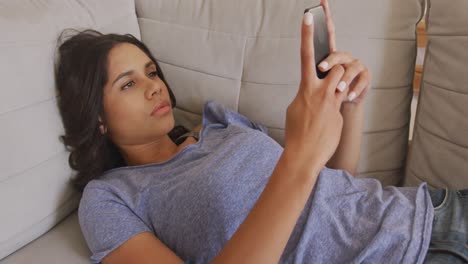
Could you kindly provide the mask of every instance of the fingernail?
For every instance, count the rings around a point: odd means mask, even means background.
[[[303,20],[305,25],[309,25],[308,26],[312,24],[313,20],[313,16],[312,13],[308,12],[307,11],[304,15]]]
[[[346,88],[346,82],[342,81],[338,84],[337,89],[341,91],[339,92],[343,92]]]
[[[324,61],[320,63],[319,66],[320,67],[324,70],[326,70],[327,69],[329,65],[328,62]]]
[[[348,97],[349,102],[350,101],[353,101],[355,99],[356,95],[356,93],[355,92],[351,92]]]

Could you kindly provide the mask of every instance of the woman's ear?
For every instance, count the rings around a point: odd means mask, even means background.
[[[102,119],[99,115],[98,117],[98,120],[100,124],[99,128],[102,135],[106,134],[107,132],[107,125],[106,127],[102,121]]]

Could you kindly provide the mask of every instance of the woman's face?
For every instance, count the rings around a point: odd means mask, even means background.
[[[156,66],[146,54],[135,45],[127,43],[123,43],[117,45],[110,50],[108,57],[108,80],[104,88],[104,97],[103,101],[104,107],[105,123],[108,128],[108,134],[114,143],[119,146],[126,145],[139,145],[148,143],[158,140],[170,132],[174,126],[174,119],[172,111],[172,107],[168,90],[164,83],[157,75],[157,71]],[[152,115],[153,110],[164,101],[169,103],[169,110],[165,113],[161,115]]]

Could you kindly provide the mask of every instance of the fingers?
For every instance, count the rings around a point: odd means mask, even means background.
[[[335,95],[336,99],[337,107],[340,108],[342,103],[346,100],[346,98],[347,94],[345,92],[341,92],[337,90],[336,93],[336,97]]]
[[[338,64],[346,64],[351,63],[354,59],[350,53],[346,52],[336,52],[336,51],[332,53],[318,65],[319,69],[323,72],[324,72]]]
[[[345,66],[345,72],[341,80],[341,81],[337,87],[338,89],[343,90],[343,88],[344,88],[348,87],[355,78],[364,71],[364,66],[357,60],[352,60],[354,61],[346,65]],[[357,95],[359,94],[354,94],[354,97]],[[350,92],[348,94],[351,96]],[[351,100],[354,99],[354,98],[351,98]]]
[[[345,100],[347,94],[346,93],[336,89],[336,87],[338,83],[342,78],[345,72],[345,68],[342,65],[338,64],[333,67],[328,75],[326,79],[330,82],[327,86],[328,87],[328,91],[326,91],[332,95],[336,100],[336,105],[338,111],[341,107],[342,102]]]
[[[326,24],[327,24],[329,40],[330,52],[335,52],[336,50],[336,32],[334,23],[332,19],[331,12],[329,7],[328,0],[321,0],[321,4],[324,10],[324,11],[326,18]]]
[[[345,68],[342,65],[338,64],[340,65],[335,65],[331,70],[327,77],[326,76],[326,80],[328,83],[327,87],[328,91],[326,91],[330,94],[336,95],[335,94],[336,88],[338,84],[345,72]]]
[[[314,34],[313,17],[312,13],[306,12],[303,17],[302,27],[301,34],[301,79],[304,83],[309,84],[317,79],[316,69],[315,69],[314,46],[314,41],[313,36]]]
[[[361,96],[363,97],[365,94],[365,90],[369,85],[370,87],[370,73],[368,69],[366,68],[365,70],[361,71],[356,82],[355,83],[348,93],[348,98],[346,98],[350,101],[353,101],[356,97]],[[350,77],[346,77],[347,73],[345,73],[343,77],[344,80],[344,78],[348,78]],[[355,78],[353,76],[351,80]]]
[[[369,71],[360,60],[353,58],[350,53],[344,52],[337,52],[333,53],[319,64],[319,68],[321,71],[325,71],[339,64],[344,65],[345,69],[345,72],[341,80],[338,84],[336,88],[342,92],[354,81],[353,89],[347,93],[349,95],[347,100],[351,101],[355,98],[360,95],[361,91],[370,83],[370,73]]]

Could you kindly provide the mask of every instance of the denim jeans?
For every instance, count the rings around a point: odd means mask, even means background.
[[[468,263],[468,189],[464,190],[458,190],[438,189],[434,190],[430,189],[429,191],[434,208],[434,217],[432,234],[429,249],[424,262],[428,264],[431,263]]]

